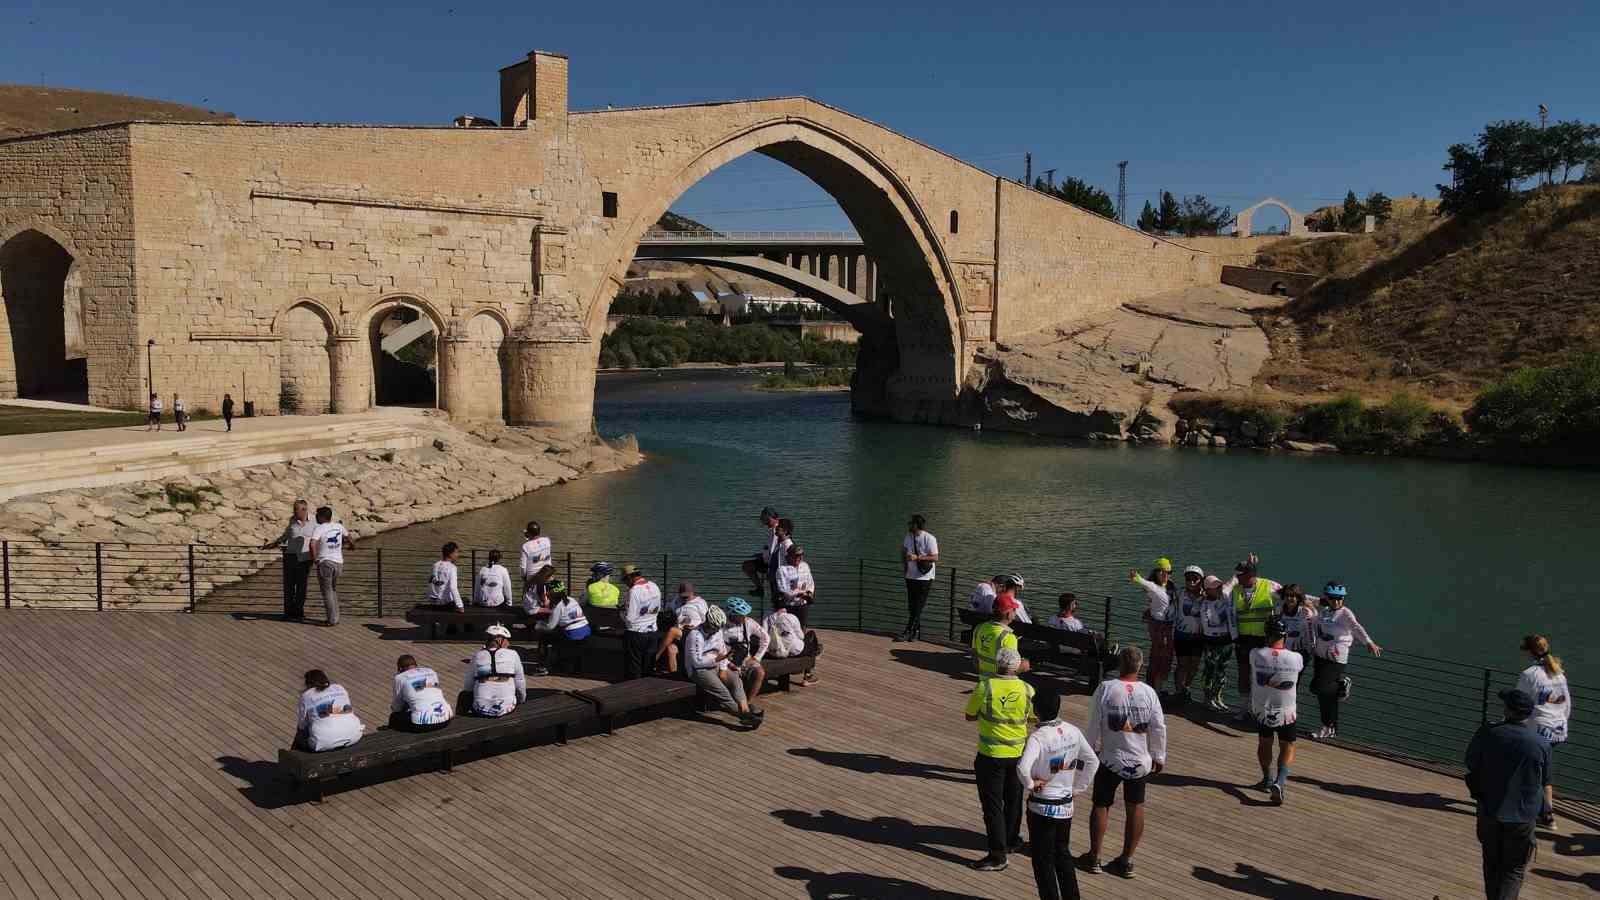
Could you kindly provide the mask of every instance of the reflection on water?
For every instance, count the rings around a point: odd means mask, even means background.
[[[1263,556],[1262,573],[1280,581],[1299,581],[1313,594],[1331,577],[1350,585],[1350,605],[1385,647],[1519,669],[1518,639],[1525,631],[1551,632],[1575,682],[1589,681],[1598,655],[1581,641],[1598,618],[1588,599],[1589,571],[1600,559],[1592,523],[1600,492],[1600,472],[1421,461],[1075,444],[1021,436],[854,420],[845,393],[771,394],[748,389],[753,377],[716,371],[602,375],[596,413],[604,434],[635,433],[651,460],[638,469],[553,487],[508,503],[383,535],[373,544],[426,547],[450,538],[471,546],[514,547],[524,521],[537,518],[562,552],[643,551],[701,556],[746,555],[761,544],[754,515],[770,503],[797,521],[797,539],[813,553],[895,560],[908,513],[927,514],[945,560],[960,567],[961,590],[997,569],[1027,576],[1034,609],[1050,605],[1042,589],[1133,598],[1125,573],[1162,555],[1221,574],[1250,550]]]

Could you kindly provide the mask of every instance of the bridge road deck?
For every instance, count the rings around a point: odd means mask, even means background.
[[[458,762],[452,774],[432,770],[331,792],[325,804],[300,802],[276,779],[274,753],[288,739],[296,690],[303,669],[319,665],[349,688],[368,728],[383,723],[394,656],[410,651],[454,682],[469,644],[411,643],[409,627],[396,620],[351,620],[334,629],[208,614],[12,611],[0,615],[0,675],[10,694],[0,735],[0,897],[48,898],[287,897],[636,897],[640,896],[1033,897],[1030,870],[1021,857],[1003,874],[977,874],[965,865],[981,853],[982,835],[970,770],[975,735],[959,713],[971,683],[958,652],[864,635],[827,633],[818,686],[764,699],[768,722],[755,734],[734,733],[710,718],[657,720],[600,735]],[[1169,774],[1153,786],[1137,881],[1083,876],[1087,897],[1466,898],[1481,895],[1471,810],[1457,779],[1305,741],[1287,806],[1273,809],[1243,785],[1255,780],[1254,739],[1224,726],[1173,720]],[[1600,829],[1569,819],[1541,839],[1525,898],[1583,896],[1600,886]],[[1071,837],[1075,852],[1087,847],[1085,803]],[[1082,722],[1086,699],[1079,694],[1065,705],[1072,720]],[[1112,817],[1108,856],[1120,845],[1121,812]],[[533,678],[534,686],[571,687],[592,682]]]

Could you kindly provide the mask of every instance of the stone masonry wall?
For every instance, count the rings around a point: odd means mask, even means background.
[[[102,406],[135,408],[144,406],[144,362],[132,263],[134,229],[128,128],[110,127],[57,135],[0,142],[0,246],[29,228],[48,236],[75,258],[71,276],[79,285],[84,349],[95,360],[89,371],[89,402]],[[16,369],[9,315],[0,297],[0,396],[17,396]]]
[[[1001,182],[999,289],[995,335],[1002,343],[1044,329],[1115,309],[1129,300],[1192,285],[1218,282],[1220,272],[1214,257],[1137,231],[1012,182]]]

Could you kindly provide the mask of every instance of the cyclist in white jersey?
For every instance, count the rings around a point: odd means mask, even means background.
[[[1318,598],[1308,597],[1300,585],[1292,583],[1284,587],[1280,595],[1281,605],[1273,615],[1283,623],[1285,635],[1284,648],[1308,658],[1315,642],[1315,630],[1316,610],[1313,604]]]
[[[431,668],[419,666],[414,656],[408,654],[398,657],[394,680],[389,727],[394,730],[424,732],[443,729],[452,718],[453,712],[442,691],[437,673]]]
[[[447,542],[441,549],[441,559],[432,565],[426,599],[427,604],[439,606],[453,606],[459,611],[465,609],[459,588],[457,561],[459,557],[459,546],[454,542]]]
[[[537,521],[529,521],[525,529],[526,541],[521,545],[519,565],[524,587],[523,600],[524,611],[530,613],[544,605],[545,585],[554,575],[553,550],[550,538],[541,536],[541,527]]]
[[[1119,675],[1100,684],[1092,697],[1085,737],[1098,751],[1101,765],[1094,779],[1090,850],[1077,861],[1081,870],[1094,875],[1102,871],[1099,855],[1118,788],[1123,787],[1126,811],[1122,853],[1104,869],[1123,878],[1134,878],[1132,857],[1142,837],[1144,826],[1144,803],[1148,779],[1163,769],[1166,757],[1166,727],[1158,693],[1151,685],[1138,679],[1144,653],[1136,646],[1124,646],[1119,655]]]
[[[1035,692],[1034,709],[1041,723],[1027,739],[1017,766],[1020,780],[1027,792],[1026,814],[1035,882],[1042,900],[1079,897],[1074,861],[1069,848],[1069,839],[1074,812],[1073,795],[1086,791],[1092,783],[1099,765],[1098,755],[1078,728],[1060,718],[1060,695],[1052,688],[1043,685]]]
[[[1268,620],[1264,627],[1267,647],[1252,649],[1250,658],[1252,675],[1251,710],[1257,722],[1258,744],[1258,761],[1263,778],[1258,787],[1268,791],[1273,805],[1283,804],[1295,751],[1297,711],[1296,700],[1299,679],[1305,665],[1302,655],[1285,648],[1286,631],[1283,619],[1275,617]],[[1269,776],[1275,736],[1279,744],[1278,768],[1276,779]]]
[[[305,689],[297,701],[297,730],[293,746],[297,749],[318,752],[350,746],[360,740],[365,728],[355,714],[349,694],[341,685],[331,682],[321,669],[306,671],[304,678]]]
[[[1521,648],[1534,662],[1520,674],[1517,688],[1534,701],[1534,710],[1528,721],[1529,726],[1554,749],[1567,742],[1569,723],[1572,711],[1572,697],[1560,658],[1550,653],[1550,643],[1547,637],[1540,635],[1527,635],[1522,641]],[[1537,820],[1540,825],[1548,827],[1554,824],[1553,803],[1553,785],[1546,785],[1546,796]]]
[[[488,563],[478,570],[474,585],[474,601],[476,605],[489,607],[508,606],[512,603],[513,590],[509,572],[501,563],[502,556],[499,550],[491,550],[488,555]]]
[[[467,664],[465,687],[457,707],[468,705],[474,715],[488,717],[499,717],[510,713],[526,699],[526,674],[519,654],[509,647],[510,631],[504,625],[496,624],[488,628],[485,648],[476,652]]]

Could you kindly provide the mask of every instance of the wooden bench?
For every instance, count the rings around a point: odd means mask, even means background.
[[[817,657],[809,655],[776,658],[768,657],[761,661],[767,680],[776,680],[780,690],[787,692],[791,690],[791,676],[803,675],[814,670]]]
[[[594,704],[597,715],[605,721],[609,735],[626,715],[637,710],[692,704],[697,692],[695,685],[683,680],[653,677],[645,677],[589,689],[574,691],[573,695]]]
[[[405,615],[405,621],[419,626],[425,631],[427,639],[437,639],[454,630],[463,638],[484,639],[487,627],[497,623],[511,628],[518,625],[531,627],[534,620],[519,606],[502,605],[495,607],[469,606],[458,612],[453,606],[420,604],[410,608]]]
[[[1088,629],[1073,632],[1035,623],[1014,622],[1010,626],[1019,641],[1037,645],[1024,655],[1031,658],[1042,656],[1037,650],[1043,649],[1042,660],[1069,668],[1081,676],[1094,679],[1093,683],[1099,683],[1108,668],[1113,666],[1106,636]],[[959,620],[968,628],[962,635],[962,642],[970,646],[973,628],[991,619],[989,615],[969,609],[958,609]]]
[[[320,801],[326,783],[348,774],[408,760],[436,755],[445,770],[451,769],[455,752],[500,739],[530,735],[551,727],[556,728],[558,741],[565,744],[568,725],[598,718],[595,703],[575,695],[562,692],[530,698],[507,715],[497,718],[476,717],[460,710],[446,727],[437,731],[417,733],[384,728],[368,734],[351,747],[319,752],[290,749],[279,750],[279,766],[299,786],[311,786]]]

